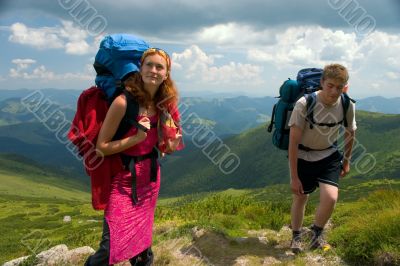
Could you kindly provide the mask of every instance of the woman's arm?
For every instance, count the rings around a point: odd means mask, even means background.
[[[96,145],[97,151],[97,156],[104,156],[113,154],[118,153],[127,149],[141,142],[146,138],[147,134],[143,131],[139,129],[135,135],[119,140],[112,141],[113,136],[114,136],[125,113],[127,105],[126,99],[124,95],[120,95],[114,100],[109,109],[106,115],[106,117],[100,130]],[[147,118],[143,118],[138,122],[148,128],[150,128],[150,120]]]

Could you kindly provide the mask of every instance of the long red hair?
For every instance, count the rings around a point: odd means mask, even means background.
[[[175,109],[178,102],[178,91],[174,82],[171,77],[171,62],[170,58],[166,52],[159,49],[151,48],[143,53],[141,60],[142,65],[147,56],[158,54],[165,59],[167,67],[167,79],[164,80],[159,87],[155,95],[153,100],[156,107],[158,111],[162,110],[166,110],[170,111]],[[124,82],[125,88],[135,97],[139,104],[146,107],[150,106],[152,100],[150,95],[144,88],[144,84],[141,76],[139,72],[135,72],[127,78]]]

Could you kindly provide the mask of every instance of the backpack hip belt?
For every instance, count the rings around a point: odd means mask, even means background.
[[[135,166],[138,162],[148,159],[151,159],[150,182],[156,182],[157,180],[157,166],[158,152],[156,148],[153,148],[151,152],[147,154],[139,156],[133,156],[125,154],[120,154],[123,165],[125,170],[129,170],[131,174],[132,178],[132,186],[131,184],[132,192],[132,199],[134,204],[137,204],[138,202],[137,194],[136,179],[137,178]]]
[[[335,143],[328,147],[323,149],[313,149],[303,145],[304,144],[299,144],[298,147],[299,149],[307,152],[312,151],[322,151],[327,150],[333,148],[337,148],[337,142],[335,142]]]

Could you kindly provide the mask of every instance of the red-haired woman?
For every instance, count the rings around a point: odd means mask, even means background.
[[[160,185],[160,170],[157,161],[157,148],[168,153],[183,148],[181,131],[179,125],[179,115],[177,110],[178,94],[170,73],[171,67],[171,61],[167,53],[160,49],[150,48],[142,55],[140,71],[129,75],[124,82],[127,94],[122,94],[115,99],[109,109],[99,134],[96,147],[104,156],[121,153],[125,168],[113,178],[110,197],[106,208],[102,239],[99,250],[87,259],[85,265],[109,265],[130,259],[131,265],[152,265],[153,255],[151,250],[154,213]],[[139,113],[137,119],[143,129],[132,127],[126,135],[120,140],[112,140],[127,109],[127,97],[133,97],[139,104]]]

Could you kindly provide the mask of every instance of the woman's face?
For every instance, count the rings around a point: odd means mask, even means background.
[[[168,75],[167,66],[166,60],[161,56],[157,54],[153,54],[146,57],[144,60],[140,70],[140,73],[142,77],[145,87],[156,87],[158,88],[165,79],[167,79]]]

